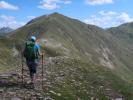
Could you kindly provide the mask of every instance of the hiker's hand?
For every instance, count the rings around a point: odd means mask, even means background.
[[[42,52],[40,56],[44,56],[44,52],[43,54]]]
[[[40,53],[39,55],[40,57],[44,56],[44,53]]]

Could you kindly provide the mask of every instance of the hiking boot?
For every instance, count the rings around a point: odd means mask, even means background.
[[[30,87],[31,89],[35,89],[35,85],[31,82]]]

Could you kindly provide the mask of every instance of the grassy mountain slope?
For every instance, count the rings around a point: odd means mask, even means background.
[[[23,27],[13,32],[10,36],[16,39],[23,40],[28,39],[26,38],[32,35],[33,35],[37,36],[39,40],[38,41],[43,45],[45,45],[45,51],[46,49],[48,55],[51,56],[68,56],[70,57],[82,59],[83,61],[102,65],[108,67],[113,70],[115,74],[116,73],[124,79],[131,80],[133,75],[132,71],[131,71],[129,66],[125,63],[122,63],[126,60],[122,60],[120,56],[118,55],[122,53],[119,50],[124,50],[122,51],[123,52],[122,56],[126,58],[123,59],[127,59],[124,55],[126,51],[123,49],[122,42],[118,42],[113,35],[106,31],[98,27],[90,25],[88,25],[79,21],[75,19],[72,19],[54,12],[53,14],[49,15],[42,16],[34,19],[28,23]],[[131,58],[129,62],[130,65],[132,63]],[[132,53],[130,56],[132,57]],[[117,49],[114,48],[118,48],[118,50]]]
[[[121,25],[118,27],[111,28],[108,30],[114,37],[116,43],[119,44],[116,51],[118,51],[116,54],[119,58],[126,66],[127,67],[132,71],[133,71],[133,65],[132,67],[133,63],[132,61],[133,57],[133,51],[132,53],[133,49],[133,44],[132,46],[133,40],[133,23],[128,23]]]
[[[51,61],[51,62],[55,68],[54,73],[59,72],[57,73],[68,71],[67,75],[65,75],[64,79],[65,83],[63,88],[58,84],[54,84],[53,87],[54,91],[61,92],[64,94],[61,98],[70,96],[69,100],[77,97],[74,97],[80,94],[81,98],[86,99],[92,97],[108,100],[107,95],[115,94],[114,95],[118,94],[127,98],[132,99],[132,87],[133,85],[129,86],[128,81],[132,83],[132,75],[133,77],[132,68],[132,60],[131,62],[132,55],[131,48],[129,49],[124,48],[122,40],[117,38],[111,31],[113,29],[105,30],[100,28],[96,26],[86,24],[75,19],[72,19],[54,12],[54,14],[42,16],[34,19],[28,23],[24,26],[10,33],[7,37],[9,41],[6,42],[10,43],[8,47],[4,41],[7,39],[0,40],[2,46],[2,51],[5,45],[7,50],[9,50],[10,45],[12,50],[13,46],[20,50],[20,44],[23,44],[26,39],[32,35],[37,36],[39,42],[45,50],[46,54],[46,58],[53,57],[51,58],[58,57],[66,57],[70,58],[68,62],[67,59],[59,59],[56,61]],[[124,55],[129,53],[130,57]],[[124,43],[130,45],[128,41]],[[8,58],[4,57],[0,60],[6,59]],[[97,89],[103,87],[103,89],[97,90]],[[72,84],[74,83],[82,83],[80,84]],[[59,70],[55,69],[59,67]],[[87,90],[89,92],[87,95]],[[56,76],[50,76],[55,77]],[[76,90],[79,89],[79,93],[78,90]],[[64,98],[67,99],[69,98]]]
[[[87,63],[82,62],[82,61],[69,58],[57,57],[50,59],[53,63],[53,67],[51,63],[46,69],[50,70],[48,71],[52,71],[56,70],[56,75],[55,77],[53,72],[49,78],[52,80],[52,86],[50,89],[54,91],[56,93],[51,93],[49,94],[57,100],[63,100],[61,99],[68,100],[73,100],[78,99],[85,100],[97,99],[97,98],[100,100],[107,100],[119,98],[130,100],[132,99],[132,90],[133,88],[131,84],[131,86],[126,83],[118,77],[116,75],[112,74],[112,71],[107,68],[103,68],[103,66],[99,66]],[[60,97],[58,94],[59,92],[61,95]],[[53,77],[54,79],[50,78]],[[45,75],[48,76],[50,75]]]
[[[16,56],[17,58],[18,55],[18,51],[16,49],[15,45],[12,40],[12,39],[4,37],[1,36],[0,39],[0,72],[3,71],[5,71],[13,68],[17,65],[15,64],[18,64]]]
[[[40,42],[45,43],[46,43],[46,46],[53,46],[54,44],[55,50],[57,46],[57,49],[61,48],[66,50],[67,51],[61,54],[67,53],[67,56],[83,56],[82,59],[84,58],[84,60],[89,59],[89,61],[94,61],[95,59],[95,63],[99,63],[99,61],[97,58],[98,56],[102,56],[102,54],[97,52],[101,51],[98,49],[100,49],[107,46],[106,42],[108,42],[110,38],[110,34],[106,34],[106,32],[102,29],[95,26],[88,25],[81,22],[77,20],[71,19],[62,15],[55,13],[49,16],[44,16],[37,18],[30,22],[25,26],[17,30],[15,31],[17,32],[13,32],[13,37],[16,38],[21,39],[25,39],[33,33],[41,33],[39,34],[34,34],[38,36]],[[56,52],[58,52],[57,50]]]

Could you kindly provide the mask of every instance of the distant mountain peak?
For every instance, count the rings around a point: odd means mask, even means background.
[[[66,16],[65,16],[62,14],[55,12],[54,13],[48,14],[43,15],[35,18],[28,22],[27,25],[30,24],[31,24],[37,21],[46,19],[47,18],[51,18],[49,19],[55,18],[59,18],[57,19],[64,18],[70,18]]]
[[[4,27],[0,28],[0,33],[8,33],[12,31],[13,31],[13,29],[9,27]]]
[[[56,12],[55,12],[50,15],[62,15],[60,13]]]

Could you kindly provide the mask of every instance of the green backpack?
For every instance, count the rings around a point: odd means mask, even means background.
[[[27,41],[25,45],[24,53],[24,57],[27,59],[34,60],[37,58],[37,50],[35,50],[35,42],[31,41]]]

